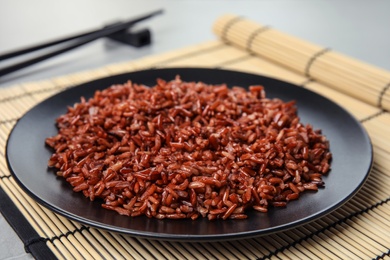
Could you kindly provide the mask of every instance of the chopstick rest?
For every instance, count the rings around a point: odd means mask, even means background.
[[[109,35],[106,38],[125,44],[135,47],[140,47],[148,45],[151,43],[151,33],[149,29],[143,29],[135,31],[132,31],[130,26],[130,28],[125,29]],[[107,27],[115,26],[116,25],[121,23],[123,22],[119,22],[108,25]]]

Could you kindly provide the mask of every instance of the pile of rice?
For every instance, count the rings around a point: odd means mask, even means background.
[[[114,85],[102,91],[96,91],[93,97],[88,100],[82,97],[80,102],[68,108],[68,112],[57,119],[58,135],[46,139],[46,143],[54,152],[47,165],[57,169],[57,174],[71,184],[75,192],[81,192],[91,200],[101,199],[103,207],[127,216],[143,215],[160,219],[168,218],[174,219],[206,217],[210,219],[245,219],[247,210],[253,209],[264,213],[271,207],[285,207],[289,201],[297,199],[304,190],[316,191],[323,185],[322,176],[330,170],[331,155],[328,141],[321,131],[300,122],[294,101],[284,102],[278,99],[267,99],[263,86],[249,86],[248,90],[240,87],[228,88],[225,84],[212,85],[201,82],[185,82],[178,77],[169,82],[159,79],[153,88],[130,82],[121,85]]]

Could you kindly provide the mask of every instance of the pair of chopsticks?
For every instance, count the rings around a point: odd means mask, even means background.
[[[14,51],[0,55],[0,61],[13,58],[18,56],[40,50],[49,47],[68,42],[75,41],[66,46],[48,53],[14,64],[4,68],[0,68],[0,77],[32,65],[68,51],[93,41],[103,37],[106,37],[127,29],[137,23],[145,20],[162,13],[162,10],[158,10],[143,16],[120,23],[116,23],[112,25],[106,26],[102,28],[67,37],[37,45],[33,46],[23,49]]]

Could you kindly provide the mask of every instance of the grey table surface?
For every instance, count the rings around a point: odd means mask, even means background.
[[[86,30],[96,28],[108,23],[133,17],[159,9],[164,9],[164,14],[137,25],[137,29],[150,28],[154,40],[150,46],[135,48],[103,39],[91,43],[70,52],[20,71],[0,78],[0,87],[6,87],[20,83],[40,80],[53,77],[101,67],[109,64],[131,60],[199,43],[216,38],[211,31],[212,25],[219,16],[226,13],[241,15],[263,24],[322,46],[327,47],[368,63],[390,70],[390,14],[390,0],[375,0],[371,1],[361,0],[350,1],[344,0],[243,0],[239,1],[227,0],[202,0],[198,1],[182,0],[139,1],[131,0],[122,0],[106,1],[102,0],[64,1],[37,0],[33,1],[23,0],[0,0],[0,53],[6,52]],[[33,257],[25,252],[23,244],[0,213],[0,259],[30,259]],[[8,62],[1,62],[0,67],[10,64]]]

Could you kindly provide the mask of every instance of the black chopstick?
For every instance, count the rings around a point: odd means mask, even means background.
[[[8,53],[2,55],[0,60],[14,57],[58,44],[73,40],[80,40],[75,43],[69,45],[60,49],[54,51],[13,65],[0,69],[0,77],[13,72],[47,59],[63,53],[90,42],[103,37],[108,36],[114,33],[124,30],[137,23],[150,18],[154,16],[162,13],[162,10],[158,10],[146,15],[124,22],[105,27],[101,29],[95,30],[88,32],[69,37],[34,46],[24,49]]]
[[[97,29],[99,30],[95,30],[88,32],[75,35],[64,38],[59,39],[44,43],[37,45],[32,46],[22,49],[6,53],[0,55],[0,61],[12,58],[35,51],[49,47],[69,41],[84,37],[89,35],[98,31],[100,31],[103,29]]]

